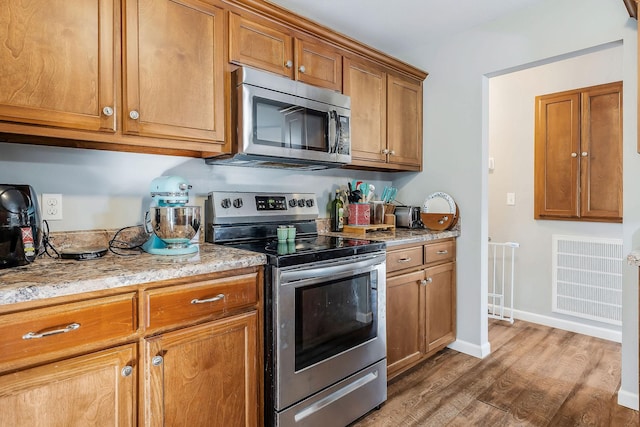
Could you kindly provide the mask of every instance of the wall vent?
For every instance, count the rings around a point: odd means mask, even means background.
[[[561,313],[621,326],[622,320],[622,288],[623,250],[621,239],[599,238],[574,236],[552,235],[553,303],[553,312]]]

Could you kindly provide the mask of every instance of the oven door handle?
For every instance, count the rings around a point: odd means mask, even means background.
[[[342,273],[371,270],[376,266],[385,262],[386,256],[384,254],[372,256],[368,258],[355,261],[351,259],[335,265],[295,269],[296,270],[282,271],[280,274],[280,279],[282,284],[308,279],[315,278],[329,277],[338,275]]]

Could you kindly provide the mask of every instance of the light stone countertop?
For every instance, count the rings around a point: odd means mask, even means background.
[[[0,270],[0,306],[4,305],[101,290],[192,276],[266,264],[265,255],[233,248],[205,243],[200,245],[199,253],[186,256],[165,256],[142,253],[131,256],[119,256],[109,252],[102,258],[81,261],[56,259],[43,257],[28,265]]]
[[[199,253],[186,256],[164,256],[142,253],[131,256],[118,256],[109,252],[102,258],[81,261],[65,260],[42,257],[27,266],[4,269],[0,269],[0,306],[76,294],[186,277],[266,264],[266,255],[208,243],[201,243]],[[370,232],[365,235],[345,233],[320,232],[322,234],[372,240],[385,242],[388,247],[406,244],[456,237],[460,235],[460,228],[449,231],[439,232],[422,229],[411,229],[397,228],[395,232],[385,231]]]
[[[395,232],[387,231],[375,231],[366,233],[366,235],[352,233],[324,232],[323,234],[335,236],[358,238],[385,242],[387,247],[391,247],[400,245],[425,242],[434,240],[443,239],[460,236],[460,230],[456,229],[448,231],[433,231],[426,229],[416,229],[396,228]]]

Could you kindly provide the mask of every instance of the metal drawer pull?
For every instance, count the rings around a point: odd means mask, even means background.
[[[126,366],[121,370],[121,374],[123,377],[127,377],[131,375],[133,371],[133,368],[130,366]]]
[[[45,332],[40,333],[30,332],[22,336],[22,339],[26,340],[31,339],[41,338],[49,336],[54,335],[70,332],[77,329],[81,326],[79,323],[72,323],[65,327],[65,328],[53,330]]]
[[[448,250],[440,250],[436,252],[438,255],[444,255],[448,254]]]
[[[411,257],[407,257],[405,258],[401,258],[397,261],[403,263],[409,262],[411,261]]]
[[[211,298],[201,300],[199,299],[193,299],[191,302],[191,304],[200,304],[218,301],[224,299],[225,297],[225,295],[223,294],[219,294]]]
[[[154,356],[151,362],[153,366],[158,366],[162,364],[163,362],[163,357],[161,356]]]

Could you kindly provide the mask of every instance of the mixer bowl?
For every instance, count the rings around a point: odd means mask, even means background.
[[[176,207],[164,206],[162,207],[152,207],[150,210],[151,224],[154,234],[166,244],[168,248],[183,248],[188,247],[191,240],[196,234],[201,225],[200,206],[178,206]]]

